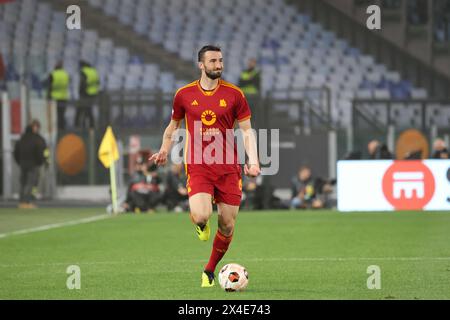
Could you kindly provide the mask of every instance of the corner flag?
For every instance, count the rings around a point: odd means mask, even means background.
[[[113,214],[118,212],[117,200],[116,177],[115,167],[115,163],[119,158],[119,153],[116,141],[111,126],[108,126],[99,148],[98,153],[99,159],[105,167],[110,169],[110,176],[111,190],[112,204]]]
[[[99,159],[106,168],[110,168],[114,161],[117,161],[119,158],[119,154],[117,144],[111,126],[108,126],[99,148],[98,155]]]

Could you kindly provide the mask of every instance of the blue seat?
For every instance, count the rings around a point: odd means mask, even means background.
[[[351,48],[347,48],[344,52],[345,54],[355,57],[359,57],[361,54],[360,50],[357,48],[349,47]]]

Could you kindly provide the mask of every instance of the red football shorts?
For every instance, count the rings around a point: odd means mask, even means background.
[[[211,175],[209,176],[196,173],[192,174],[188,174],[187,183],[187,188],[189,196],[202,192],[211,194],[215,203],[220,203],[222,202],[229,205],[240,206],[242,194],[242,181],[240,173],[230,173],[219,176]]]

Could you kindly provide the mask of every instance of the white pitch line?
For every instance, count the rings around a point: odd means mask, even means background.
[[[274,261],[280,261],[284,262],[291,261],[306,261],[304,262],[310,261],[314,262],[316,261],[335,262],[344,261],[342,262],[349,261],[366,261],[370,260],[370,261],[374,260],[391,261],[416,261],[435,260],[439,260],[450,261],[450,257],[316,257],[318,258],[312,257],[307,257],[303,258],[299,257],[295,257],[291,258],[259,258],[241,259],[243,260],[252,262],[267,261],[267,262]]]
[[[102,215],[96,216],[80,219],[78,220],[73,220],[65,222],[58,223],[45,225],[40,226],[26,229],[19,230],[7,233],[0,234],[0,239],[16,235],[21,235],[35,232],[44,231],[51,229],[62,227],[75,225],[92,222],[95,221],[105,219],[111,217],[110,215],[106,214]]]
[[[373,262],[382,261],[450,261],[450,257],[344,257],[316,257],[300,257],[296,258],[241,258],[225,259],[221,261],[231,263],[232,261],[255,262],[337,262],[360,261],[375,261]],[[32,264],[0,264],[0,267],[10,268],[11,267],[51,267],[55,266],[76,264],[77,265],[134,265],[138,264],[143,265],[154,265],[155,262],[168,261],[166,260],[156,259],[158,260],[132,261],[134,260],[120,261],[97,261],[75,262],[56,262]],[[176,262],[193,263],[202,263],[206,261],[204,258],[203,260],[197,259],[181,259]]]

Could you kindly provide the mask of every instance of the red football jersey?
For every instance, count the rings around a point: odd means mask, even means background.
[[[220,79],[218,85],[213,91],[206,91],[201,88],[199,79],[179,89],[174,96],[172,115],[172,119],[178,121],[184,119],[188,134],[184,157],[186,173],[197,173],[219,175],[241,171],[240,166],[237,160],[237,147],[231,134],[236,121],[243,121],[251,118],[251,112],[247,101],[242,91],[235,85]]]

